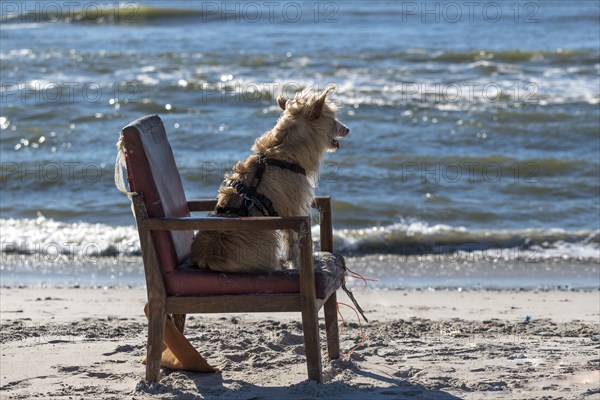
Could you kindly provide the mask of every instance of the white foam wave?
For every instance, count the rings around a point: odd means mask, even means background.
[[[58,254],[63,254],[83,256],[95,256],[139,253],[139,240],[137,230],[133,227],[112,226],[101,224],[93,224],[81,222],[71,224],[57,221],[41,216],[35,219],[0,219],[0,231],[2,232],[1,251],[5,253],[35,254],[37,253],[53,255]]]
[[[481,252],[491,254],[497,254],[498,258],[523,258],[548,259],[555,258],[585,260],[600,260],[600,230],[585,230],[571,231],[560,228],[533,228],[518,230],[470,230],[464,227],[454,227],[442,224],[432,225],[419,221],[415,221],[362,229],[343,229],[335,232],[336,249],[342,252],[348,252],[356,254],[386,254],[390,253],[407,255],[448,254],[466,252]]]
[[[533,258],[539,260],[558,258],[576,260],[600,260],[600,230],[588,230],[570,231],[558,228],[510,230],[470,230],[464,227],[454,227],[446,225],[431,225],[418,221],[398,223],[386,226],[357,229],[334,230],[334,247],[338,252],[357,255],[366,254],[401,254],[406,256],[434,254],[458,254],[468,252],[481,252],[496,258]],[[41,216],[35,219],[0,219],[0,229],[2,236],[0,249],[3,253],[90,256],[109,256],[140,254],[138,233],[134,226],[115,226],[82,222],[74,223],[64,223]],[[320,228],[316,225],[313,229],[313,238],[318,244]]]
[[[34,29],[40,27],[41,25],[42,24],[38,23],[33,22],[35,23],[30,23],[10,24],[4,23],[0,25],[0,30],[13,30],[30,29]]]

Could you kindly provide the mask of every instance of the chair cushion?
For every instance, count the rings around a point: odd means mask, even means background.
[[[129,185],[131,191],[141,193],[149,217],[189,217],[190,215],[181,180],[162,120],[158,116],[154,115],[136,120],[124,128],[122,132],[124,143]],[[164,274],[174,271],[176,267],[188,257],[194,233],[193,231],[180,231],[164,232],[152,232],[160,264]]]
[[[171,296],[205,296],[255,294],[284,294],[299,293],[300,287],[300,270],[282,270],[265,273],[224,273],[207,270],[200,270],[185,264],[165,276],[167,294]],[[316,295],[317,299],[326,299],[341,286],[344,281],[345,264],[344,259],[341,255],[332,253],[318,252],[314,257]]]

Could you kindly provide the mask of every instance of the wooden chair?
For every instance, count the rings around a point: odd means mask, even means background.
[[[127,193],[131,199],[140,239],[147,287],[148,303],[148,330],[146,380],[154,382],[159,380],[165,318],[173,318],[178,329],[183,332],[186,313],[277,312],[301,311],[309,380],[322,381],[322,370],[318,320],[318,310],[324,308],[328,353],[331,360],[339,357],[336,291],[343,282],[344,268],[330,258],[314,270],[310,216],[280,217],[251,217],[243,218],[191,217],[190,212],[214,210],[216,199],[186,201],[180,177],[162,121],[157,115],[140,118],[127,126],[120,132],[118,165],[126,164],[129,189]],[[195,230],[271,230],[290,229],[298,232],[301,251],[296,270],[254,274],[227,274],[182,267],[188,257]],[[320,213],[320,245],[322,251],[333,252],[333,246],[330,201],[330,197],[317,197],[313,205]],[[124,184],[121,176],[120,182],[122,192]]]

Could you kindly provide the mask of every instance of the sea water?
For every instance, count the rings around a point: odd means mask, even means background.
[[[188,198],[213,198],[225,172],[247,155],[255,138],[273,126],[280,113],[274,99],[307,88],[336,84],[340,119],[352,130],[337,152],[326,155],[317,193],[333,197],[336,250],[350,256],[351,266],[380,279],[379,286],[493,286],[514,287],[544,285],[600,287],[600,258],[600,3],[595,1],[435,2],[326,1],[316,2],[1,2],[0,48],[0,230],[2,237],[2,284],[10,285],[66,282],[70,284],[143,284],[138,241],[128,199],[114,188],[113,169],[119,130],[130,121],[148,114],[159,114],[165,123]]]

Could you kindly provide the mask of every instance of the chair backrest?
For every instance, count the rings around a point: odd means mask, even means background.
[[[149,217],[189,217],[190,214],[179,172],[161,119],[156,115],[150,115],[137,120],[124,127],[122,132],[128,179],[131,192],[141,193]],[[194,231],[182,231],[160,232],[153,232],[154,243],[162,270],[166,273],[172,272],[177,266],[188,257],[191,244],[193,240]]]

